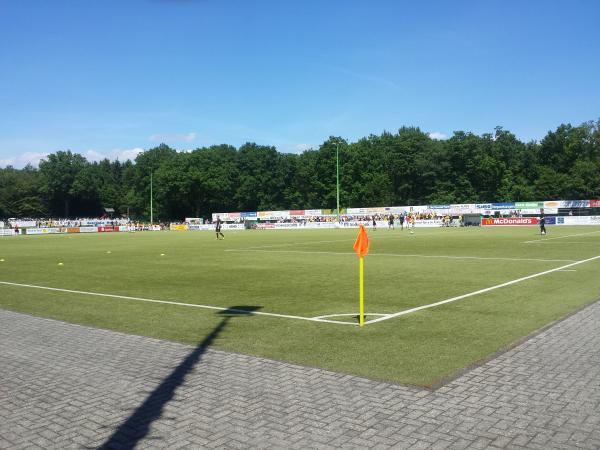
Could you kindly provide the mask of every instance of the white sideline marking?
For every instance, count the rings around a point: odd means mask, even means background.
[[[197,308],[244,313],[251,315],[259,315],[291,319],[319,322],[332,323],[348,325],[358,325],[353,323],[317,318],[280,314],[256,311],[250,312],[246,310],[213,306],[187,303],[172,301],[159,300],[136,297],[102,293],[65,289],[34,285],[8,282],[0,280],[0,284],[12,286],[29,288],[53,291],[95,296],[146,302],[153,303],[173,305]]]
[[[576,234],[560,236],[559,237],[545,238],[546,237],[539,239],[535,240],[531,240],[522,242],[523,243],[539,243],[552,240],[561,239],[578,236],[600,233],[600,231],[595,231],[591,232],[581,233]]]
[[[455,259],[493,260],[520,261],[554,262],[571,262],[576,261],[569,259],[546,259],[524,258],[492,257],[461,256],[449,255],[430,255],[408,254],[384,253],[369,253],[368,256],[380,256],[403,257],[432,258]],[[319,251],[286,250],[272,250],[250,249],[228,249],[229,252],[250,252],[273,253],[286,253],[309,254],[319,254],[342,255],[357,255],[353,252],[341,252]]]
[[[365,324],[371,324],[397,317],[421,310],[431,308],[456,301],[504,287],[554,272],[561,271],[568,268],[594,260],[599,259],[600,255],[579,261],[553,269],[548,270],[493,286],[466,294],[450,298],[442,301],[413,308],[395,313],[379,318],[367,321]]]

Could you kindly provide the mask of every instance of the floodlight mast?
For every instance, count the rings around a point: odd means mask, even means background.
[[[150,178],[150,225],[154,224],[153,223],[153,171],[151,171]]]
[[[339,170],[339,141],[335,141],[336,149],[336,202],[337,210],[336,208],[337,215],[337,219],[338,225],[340,222],[340,203],[339,205],[340,197],[340,193]]]

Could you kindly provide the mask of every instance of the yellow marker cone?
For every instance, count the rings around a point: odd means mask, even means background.
[[[65,264],[63,262],[59,262],[58,264],[59,266],[63,266]]]

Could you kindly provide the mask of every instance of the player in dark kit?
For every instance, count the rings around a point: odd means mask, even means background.
[[[219,240],[219,234],[224,240],[224,235],[221,231],[221,227],[222,225],[221,220],[219,216],[217,216],[217,219],[215,223],[216,239]]]
[[[540,230],[540,234],[542,235],[546,235],[545,221],[545,217],[544,214],[541,214],[539,221]]]

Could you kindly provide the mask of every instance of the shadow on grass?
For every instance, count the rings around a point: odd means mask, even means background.
[[[173,371],[168,377],[164,379],[161,383],[132,414],[99,448],[104,449],[133,449],[139,441],[146,437],[153,422],[161,417],[165,406],[173,397],[178,387],[184,383],[186,375],[193,369],[216,338],[227,325],[230,319],[235,317],[252,315],[252,312],[261,308],[256,306],[234,306],[218,313],[223,317],[221,321]]]

